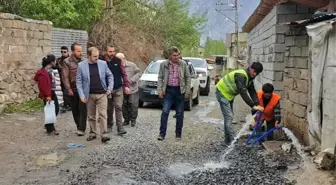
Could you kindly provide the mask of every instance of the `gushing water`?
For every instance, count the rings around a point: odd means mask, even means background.
[[[306,157],[303,151],[302,150],[302,146],[298,140],[293,133],[294,132],[292,132],[287,128],[283,127],[282,129],[287,136],[291,139],[292,143],[296,150],[299,155],[304,159]]]
[[[254,118],[255,118],[255,115],[248,114],[246,117],[246,122],[245,122],[240,130],[236,136],[235,136],[233,141],[231,141],[230,145],[227,147],[224,153],[221,157],[221,162],[224,162],[227,155],[234,149],[235,145],[235,144],[240,137],[248,130],[249,126]]]

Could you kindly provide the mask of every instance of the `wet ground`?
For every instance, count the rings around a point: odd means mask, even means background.
[[[47,136],[42,126],[43,114],[39,113],[32,115],[13,115],[3,116],[0,121],[0,184],[47,184],[51,185],[76,184],[83,184],[88,185],[99,184],[103,185],[154,184],[255,184],[291,184],[293,179],[287,181],[284,177],[288,165],[299,164],[298,155],[267,155],[260,146],[250,147],[244,146],[240,140],[236,147],[227,157],[223,164],[219,161],[227,146],[223,145],[223,140],[221,114],[212,89],[209,97],[204,96],[200,97],[200,105],[194,107],[192,111],[186,112],[182,141],[176,141],[174,136],[175,122],[172,111],[169,120],[169,125],[166,140],[162,141],[155,140],[158,134],[160,115],[160,107],[150,105],[140,109],[137,127],[127,127],[128,134],[123,137],[117,136],[115,129],[111,135],[111,141],[107,144],[101,144],[99,139],[88,143],[84,137],[77,137],[74,133],[75,128],[70,111],[58,117],[57,129],[61,132],[59,136]],[[236,121],[244,120],[246,114],[249,110],[238,97],[235,104],[236,114]],[[85,148],[67,148],[68,143],[83,144]],[[204,170],[204,166],[207,162],[210,167],[220,166],[224,168]],[[236,131],[241,127],[240,123],[235,126]]]

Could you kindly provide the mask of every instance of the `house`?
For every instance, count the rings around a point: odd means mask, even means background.
[[[329,52],[335,49],[335,22],[331,15],[327,15],[322,18],[313,18],[314,13],[318,10],[325,10],[335,6],[335,0],[285,0],[263,0],[249,18],[243,27],[243,32],[248,32],[248,40],[247,44],[248,52],[248,63],[259,61],[264,65],[264,71],[259,75],[255,81],[256,89],[260,89],[263,84],[268,83],[272,83],[276,91],[282,96],[281,105],[283,109],[283,118],[285,126],[292,130],[299,140],[308,145],[319,145],[322,149],[329,148],[335,148],[336,144],[336,119],[335,115],[336,109],[335,105],[336,101],[335,97],[331,92],[336,92],[336,80],[330,76],[336,73],[336,69],[333,68],[332,59],[336,59],[334,52]],[[330,42],[321,42],[321,35],[316,34],[316,29],[320,28],[324,25],[328,29],[322,30],[326,32],[323,39]],[[317,44],[322,47],[316,47]]]

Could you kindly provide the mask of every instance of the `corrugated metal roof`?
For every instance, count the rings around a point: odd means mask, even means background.
[[[304,26],[310,24],[324,21],[334,19],[336,18],[336,13],[332,14],[327,14],[312,18],[313,19],[308,19],[296,21],[289,22],[283,23],[281,24],[290,25],[297,25]]]
[[[282,4],[284,3],[291,2],[307,6],[312,8],[316,8],[317,9],[326,6],[329,2],[329,0],[281,0],[262,0],[256,9],[253,13],[248,19],[247,21],[242,28],[243,32],[249,32],[262,21],[267,14],[270,13],[274,6],[278,4]]]

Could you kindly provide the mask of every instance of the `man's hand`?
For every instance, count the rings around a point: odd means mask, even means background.
[[[159,98],[163,99],[164,95],[164,93],[160,93],[159,96]]]
[[[275,127],[279,127],[280,125],[279,121],[276,121],[275,123]]]
[[[257,106],[253,106],[253,108],[251,109],[263,112],[264,111],[264,107],[263,107],[259,105]]]
[[[86,103],[87,102],[86,98],[80,98],[81,102]]]
[[[74,94],[72,90],[70,88],[68,91],[68,96],[74,96]]]
[[[184,99],[189,99],[190,96],[191,95],[186,93],[184,97],[186,98]]]
[[[46,101],[50,102],[52,100],[50,96],[48,96],[47,98],[46,96]]]
[[[113,92],[111,90],[107,90],[106,93],[108,95],[109,95]]]
[[[130,94],[130,88],[129,87],[125,87],[124,90],[126,94]]]

